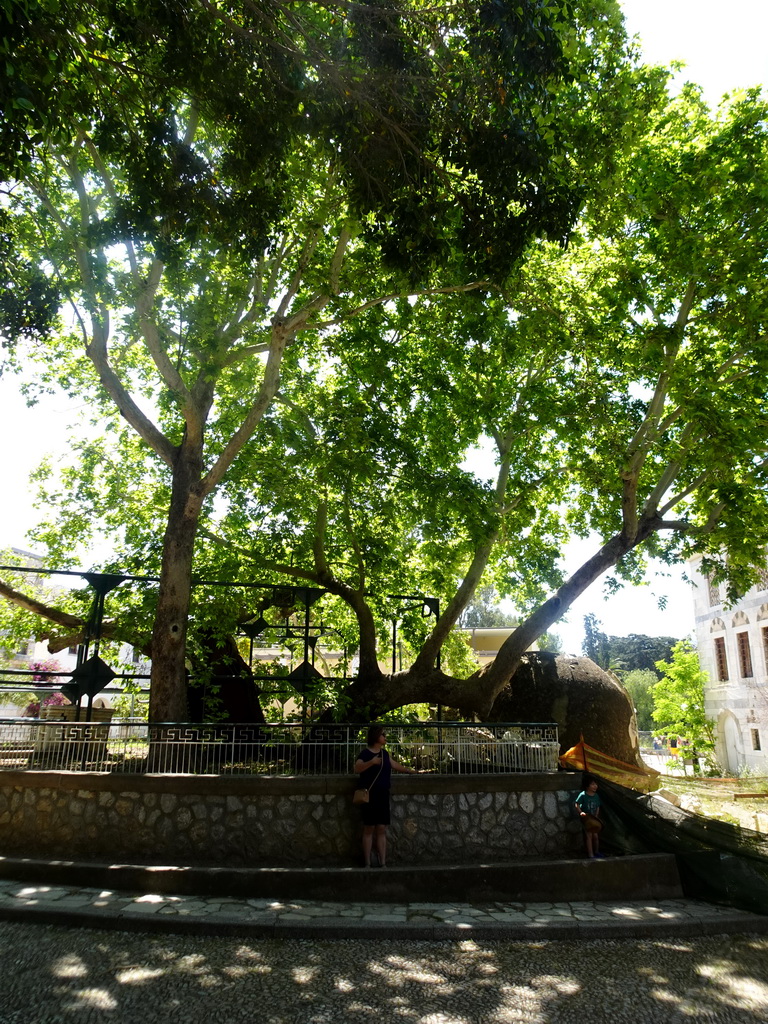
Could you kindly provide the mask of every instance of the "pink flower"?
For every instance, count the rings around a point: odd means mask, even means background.
[[[62,693],[56,692],[45,699],[42,703],[42,707],[59,706],[66,705],[68,702]]]
[[[39,682],[50,683],[55,682],[55,678],[49,673],[61,672],[61,664],[54,658],[40,661],[34,661],[30,663],[29,667],[33,674],[32,679]]]

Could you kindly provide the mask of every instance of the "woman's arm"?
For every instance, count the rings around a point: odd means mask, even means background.
[[[355,762],[353,769],[355,773],[359,774],[371,767],[376,767],[382,764],[382,759],[381,755],[379,755],[367,761],[360,758]]]
[[[390,756],[390,764],[393,771],[400,773],[413,774],[419,773],[414,769],[404,766],[397,762]]]

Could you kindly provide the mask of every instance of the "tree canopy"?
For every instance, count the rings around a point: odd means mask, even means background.
[[[743,96],[713,115],[692,88],[669,101],[662,71],[638,67],[627,49],[616,4],[246,3],[237,14],[207,4],[89,5],[87,31],[81,5],[29,5],[29,43],[16,43],[27,99],[11,120],[8,200],[14,256],[67,300],[58,331],[14,329],[11,359],[91,403],[103,433],[79,440],[79,465],[66,473],[50,519],[38,535],[59,560],[96,525],[115,536],[113,568],[153,570],[162,579],[151,617],[152,715],[163,720],[184,718],[184,674],[191,577],[303,582],[333,594],[355,619],[360,670],[344,705],[358,716],[426,700],[482,715],[512,676],[524,651],[610,568],[627,580],[642,575],[646,553],[672,560],[698,550],[738,587],[749,581],[768,538],[766,499],[766,108],[758,94]],[[521,621],[491,666],[455,675],[435,665],[453,627],[481,584],[515,599]],[[381,670],[380,649],[392,593],[439,598],[440,615],[413,627],[411,663],[399,673]],[[61,24],[74,74],[53,106],[54,127],[32,121],[50,24]],[[567,580],[558,558],[568,535],[600,535],[601,547]],[[232,599],[193,614],[225,630],[256,611]],[[467,450],[482,442],[495,448],[495,479],[480,479],[464,465]]]
[[[602,630],[600,622],[594,614],[584,616],[584,634],[583,653],[604,669],[610,668],[614,671],[621,674],[634,671],[650,671],[658,678],[655,667],[657,661],[671,659],[672,649],[679,639],[669,636],[649,636],[642,634],[629,634],[625,636],[608,635]]]

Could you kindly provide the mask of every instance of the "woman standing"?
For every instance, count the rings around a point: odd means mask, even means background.
[[[374,835],[379,867],[386,867],[387,827],[390,823],[390,804],[391,772],[416,774],[415,770],[404,766],[392,759],[384,748],[387,738],[385,729],[379,725],[373,725],[368,728],[367,747],[360,754],[353,769],[360,776],[360,786],[369,790],[369,802],[360,805],[363,825],[362,845],[364,866],[370,867]]]

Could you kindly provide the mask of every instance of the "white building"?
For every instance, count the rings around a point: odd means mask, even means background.
[[[717,723],[716,756],[723,768],[734,774],[746,767],[760,774],[768,774],[768,568],[763,573],[759,585],[751,589],[732,607],[724,605],[725,591],[701,573],[698,560],[689,564],[693,587],[698,652],[701,666],[708,674],[709,682],[705,689],[705,707],[708,717]]]

